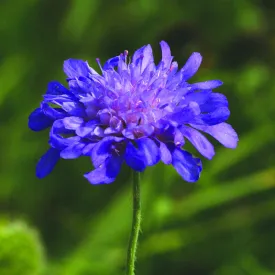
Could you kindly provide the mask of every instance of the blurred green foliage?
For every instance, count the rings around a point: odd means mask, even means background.
[[[37,275],[42,274],[44,267],[44,252],[39,239],[36,232],[28,227],[22,222],[17,222],[9,223],[6,221],[2,221],[0,224],[0,274],[3,275],[17,274],[20,275]]]
[[[126,251],[131,221],[131,197],[130,170],[125,166],[115,184],[103,186],[92,186],[82,177],[82,173],[92,170],[92,166],[88,158],[71,161],[61,161],[51,175],[41,181],[35,178],[35,164],[47,148],[48,132],[34,133],[27,128],[28,114],[38,105],[49,81],[55,79],[65,83],[65,78],[62,72],[62,61],[70,57],[86,59],[95,67],[95,58],[100,57],[102,61],[127,49],[131,53],[139,47],[149,43],[153,46],[156,59],[160,59],[159,41],[164,39],[168,42],[177,61],[182,65],[193,51],[199,51],[205,59],[199,72],[193,80],[222,79],[225,83],[219,90],[229,98],[231,113],[230,122],[240,135],[239,147],[235,150],[224,149],[212,140],[216,146],[216,155],[212,161],[203,160],[204,168],[200,181],[192,185],[183,182],[173,168],[161,164],[147,169],[142,178],[143,214],[143,227],[138,254],[137,275],[172,274],[213,275],[268,275],[275,274],[274,232],[275,228],[275,123],[275,77],[275,0],[169,0],[103,0],[24,0],[0,0],[0,126],[1,130],[0,141],[1,150],[0,167],[0,215],[11,220],[24,220],[39,231],[48,256],[48,262],[45,274],[54,275],[123,274]],[[24,261],[16,260],[20,249],[25,249],[20,239],[13,237],[14,266],[3,273],[0,259],[0,275],[32,275],[32,273],[23,273]],[[1,238],[4,229],[0,226],[0,252],[8,245]],[[39,266],[40,255],[33,258]],[[21,263],[20,272],[15,270]]]

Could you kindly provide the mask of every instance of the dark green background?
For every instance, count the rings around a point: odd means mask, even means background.
[[[195,184],[189,184],[183,181],[173,168],[161,164],[147,169],[142,178],[143,216],[143,226],[138,253],[137,275],[173,274],[212,275],[275,275],[275,123],[275,0],[154,0],[122,1],[114,0],[0,0],[0,9],[0,218],[7,221],[22,220],[38,231],[46,251],[47,267],[44,274],[55,275],[123,274],[126,251],[131,221],[131,193],[130,170],[124,166],[117,181],[110,185],[92,186],[81,176],[93,168],[88,158],[68,161],[62,160],[51,175],[40,181],[35,176],[35,166],[38,159],[47,149],[48,132],[33,133],[27,127],[28,114],[37,107],[50,79],[66,83],[62,69],[63,61],[68,58],[82,58],[94,66],[96,56],[103,61],[127,49],[131,55],[134,50],[149,43],[153,46],[156,60],[160,58],[159,42],[164,39],[171,46],[172,54],[182,67],[191,52],[198,51],[205,57],[197,76],[191,80],[221,79],[225,84],[217,90],[228,96],[231,112],[230,122],[239,134],[240,140],[238,148],[234,150],[223,148],[215,142],[217,154],[212,161],[203,160],[204,168],[200,180]],[[4,275],[19,275],[10,271]],[[23,271],[20,275],[32,275]]]

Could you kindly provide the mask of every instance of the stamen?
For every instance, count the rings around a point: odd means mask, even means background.
[[[128,50],[125,50],[124,53],[124,57],[126,65],[127,63]]]

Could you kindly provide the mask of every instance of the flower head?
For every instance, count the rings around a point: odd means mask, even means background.
[[[186,140],[192,143],[195,148],[206,158],[211,159],[215,153],[213,146],[201,132],[211,135],[227,148],[235,148],[239,139],[236,133],[229,124],[225,123],[230,114],[226,97],[219,93],[213,93],[212,89],[219,87],[223,83],[218,80],[213,80],[191,84],[187,82],[197,71],[203,59],[199,53],[193,53],[182,68],[178,70],[178,64],[174,61],[167,43],[163,41],[160,44],[162,52],[162,60],[155,66],[151,45],[147,45],[137,50],[130,61],[127,51],[108,60],[102,68],[98,59],[101,75],[90,67],[86,61],[71,59],[64,61],[64,71],[67,76],[68,88],[55,81],[49,83],[48,88],[39,108],[33,111],[29,118],[29,127],[36,132],[50,127],[49,145],[50,149],[42,156],[37,165],[37,175],[40,179],[50,173],[59,159],[71,159],[89,155],[95,169],[84,176],[93,184],[108,183],[115,181],[123,162],[135,170],[141,172],[148,166],[152,166],[161,161],[168,165],[172,164],[183,179],[189,182],[198,181],[202,168],[201,161],[183,149]]]

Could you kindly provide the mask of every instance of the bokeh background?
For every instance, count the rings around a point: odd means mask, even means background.
[[[203,160],[204,169],[198,184],[184,183],[173,168],[161,164],[147,169],[142,178],[143,227],[138,253],[137,275],[173,274],[212,275],[275,275],[275,105],[275,0],[139,0],[135,1],[103,0],[0,0],[0,6],[0,230],[0,275],[95,275],[124,274],[124,264],[131,222],[131,192],[130,169],[124,167],[117,181],[110,185],[92,186],[81,175],[93,168],[88,158],[60,162],[52,174],[42,180],[35,178],[35,165],[41,155],[47,150],[48,131],[36,133],[30,131],[27,126],[28,115],[39,103],[49,81],[56,80],[65,83],[62,65],[64,60],[71,57],[88,60],[93,67],[97,56],[103,61],[127,49],[131,54],[137,48],[150,43],[154,50],[156,59],[160,58],[159,41],[167,40],[176,59],[182,66],[192,52],[199,51],[205,59],[198,74],[192,80],[222,79],[225,85],[217,89],[228,97],[232,114],[229,121],[239,133],[240,141],[237,150],[225,149],[215,142],[217,154],[212,161]]]

